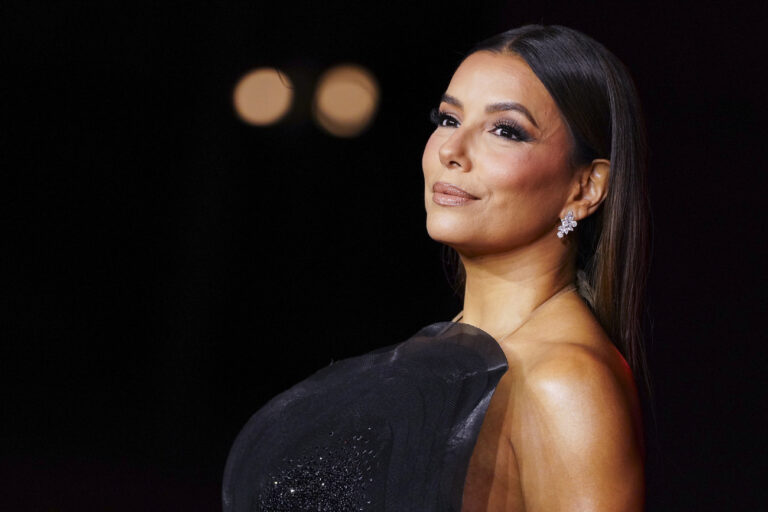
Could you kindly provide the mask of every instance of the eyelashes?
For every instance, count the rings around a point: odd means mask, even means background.
[[[528,142],[532,139],[524,129],[516,122],[507,120],[503,120],[495,123],[493,132],[502,137],[512,140],[516,140],[524,142]]]
[[[458,121],[451,115],[441,111],[436,108],[432,108],[430,112],[430,119],[432,123],[439,127],[442,126],[454,126],[458,125]]]
[[[532,138],[524,128],[514,120],[506,119],[500,120],[495,123],[491,132],[500,137],[510,140],[525,142],[532,140]],[[459,121],[452,115],[435,108],[430,111],[430,120],[438,127],[450,127],[454,128],[459,126]]]

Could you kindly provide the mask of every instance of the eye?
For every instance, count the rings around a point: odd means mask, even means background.
[[[457,119],[453,116],[445,112],[441,111],[434,107],[430,112],[430,118],[432,122],[438,127],[457,127],[459,123]]]
[[[506,139],[520,141],[530,141],[531,139],[530,135],[519,125],[515,122],[511,121],[502,121],[495,124],[491,133]]]

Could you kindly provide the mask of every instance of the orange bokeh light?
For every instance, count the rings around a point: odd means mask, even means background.
[[[373,75],[368,70],[356,65],[346,64],[336,66],[325,72],[321,77],[316,88],[313,106],[315,120],[324,130],[333,135],[340,137],[351,137],[359,134],[368,127],[373,118],[378,106],[379,98],[379,88]]]
[[[253,125],[262,126],[273,124],[283,118],[290,109],[293,99],[293,86],[288,77],[276,68],[264,67],[249,72],[242,77],[235,87],[233,94],[233,103],[238,116],[245,122]]]

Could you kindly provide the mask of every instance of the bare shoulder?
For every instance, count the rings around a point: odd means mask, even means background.
[[[573,406],[574,401],[584,404],[589,401],[596,401],[604,405],[606,400],[620,402],[626,401],[627,394],[633,391],[631,371],[619,352],[603,339],[600,343],[562,340],[549,342],[543,345],[527,363],[524,378],[524,390],[539,399],[543,399],[553,403],[564,402],[560,405]]]
[[[525,335],[526,342],[520,344],[516,383],[516,400],[524,402],[530,400],[549,410],[584,416],[591,413],[608,422],[639,421],[639,403],[632,373],[628,365],[589,310],[578,300],[568,304],[570,308],[555,312],[548,318],[544,318]],[[625,428],[623,424],[606,424],[602,427]],[[629,424],[629,432],[635,433],[636,427]]]
[[[563,506],[567,502],[577,510],[582,506],[592,510],[634,510],[642,506],[644,485],[641,423],[638,401],[631,373],[623,358],[607,339],[580,339],[576,338],[542,342],[520,366],[521,374],[515,381],[514,419],[511,423],[510,440],[520,468],[522,486],[531,510],[571,510]]]
[[[547,413],[551,423],[564,423],[570,436],[581,436],[580,442],[606,438],[606,434],[612,434],[629,443],[641,440],[639,429],[640,416],[639,405],[631,371],[619,352],[611,346],[562,341],[549,343],[528,364],[517,398],[524,402],[529,400],[536,404],[543,413]],[[576,428],[580,424],[584,428]]]

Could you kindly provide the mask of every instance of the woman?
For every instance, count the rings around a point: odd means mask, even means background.
[[[638,102],[631,79],[617,58],[584,34],[562,27],[525,26],[499,35],[478,45],[458,67],[433,117],[437,126],[422,155],[429,236],[456,250],[461,260],[465,307],[457,322],[433,324],[403,343],[329,366],[271,401],[248,422],[232,449],[224,478],[224,510],[459,510],[470,511],[641,510],[644,492],[641,420],[632,371],[643,373],[639,326],[648,254],[644,145]]]

